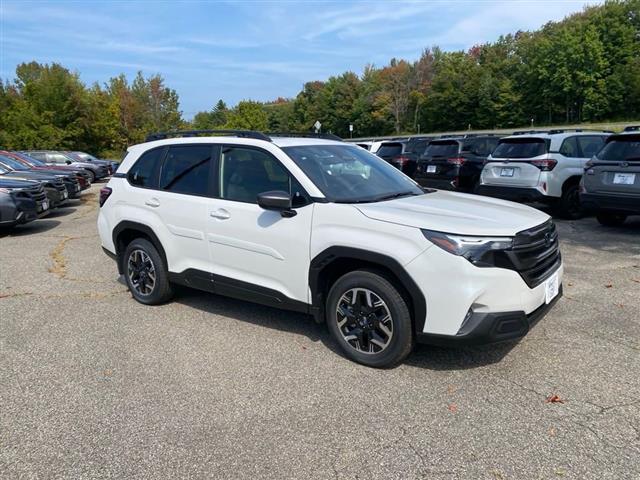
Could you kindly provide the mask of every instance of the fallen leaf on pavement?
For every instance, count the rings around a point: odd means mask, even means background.
[[[607,288],[611,288],[614,286],[612,284],[608,284],[604,286]]]
[[[564,403],[564,402],[557,394],[553,394],[553,395],[548,396],[545,401],[545,403]]]
[[[556,429],[552,427],[552,428],[549,429],[549,435],[552,436],[556,436]]]
[[[451,404],[448,406],[448,410],[453,413],[456,413],[457,411],[457,405],[455,404]]]

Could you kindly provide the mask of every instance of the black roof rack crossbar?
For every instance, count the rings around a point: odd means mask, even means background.
[[[146,137],[145,142],[147,142],[166,139],[172,137],[194,137],[202,135],[226,135],[244,138],[249,138],[267,141],[271,142],[271,138],[259,131],[226,129],[220,130],[188,130],[174,131],[151,133]]]
[[[302,132],[268,132],[268,135],[278,137],[289,137],[312,138],[317,138],[322,139],[339,141],[343,141],[342,137],[329,133]]]

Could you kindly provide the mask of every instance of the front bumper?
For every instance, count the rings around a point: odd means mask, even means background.
[[[499,186],[480,184],[477,191],[478,194],[508,200],[519,202],[550,202],[556,199],[544,194],[536,188],[532,187],[515,187]]]
[[[542,319],[562,296],[563,291],[561,286],[558,295],[548,304],[543,304],[528,315],[523,311],[492,313],[474,313],[464,324],[460,331],[454,336],[423,333],[418,334],[416,339],[418,343],[442,346],[462,346],[492,344],[522,338],[529,332],[532,327]]]
[[[455,256],[435,246],[428,249],[404,267],[424,295],[426,306],[426,315],[424,319],[415,318],[417,339],[421,341],[434,340],[438,343],[489,343],[525,335],[534,317],[550,308],[546,303],[546,279],[553,275],[558,274],[558,284],[562,286],[563,272],[562,263],[540,283],[531,289],[516,270],[494,267],[479,268],[462,257]],[[495,326],[515,317],[519,318],[512,323],[513,330]]]
[[[603,211],[619,213],[631,215],[640,215],[640,195],[618,194],[613,195],[585,193],[580,193],[580,199],[582,204],[587,211]]]

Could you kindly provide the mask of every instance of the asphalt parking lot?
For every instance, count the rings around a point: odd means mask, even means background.
[[[384,371],[359,366],[342,357],[325,329],[309,317],[183,289],[173,304],[148,308],[133,301],[118,277],[114,262],[102,253],[95,226],[98,184],[77,201],[45,218],[0,235],[0,478],[454,478],[492,479],[551,478],[640,479],[640,218],[620,228],[603,228],[591,217],[576,222],[558,221],[566,270],[565,297],[520,343],[469,349],[419,347],[401,367]]]

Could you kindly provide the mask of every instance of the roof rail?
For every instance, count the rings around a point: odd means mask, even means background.
[[[302,132],[268,132],[268,135],[276,137],[289,137],[312,138],[317,138],[322,139],[339,141],[343,141],[342,137],[329,133]]]
[[[187,130],[173,131],[152,133],[146,136],[145,142],[167,139],[171,137],[194,137],[202,135],[224,135],[235,136],[243,138],[249,138],[271,142],[271,138],[259,131],[245,130],[224,129],[222,130]]]
[[[560,129],[552,129],[547,131],[546,133],[553,134],[571,132],[593,132],[610,133],[614,133],[613,131],[609,130],[598,129],[580,128],[562,128]]]
[[[640,125],[629,125],[631,126],[626,126],[623,131],[627,132],[634,131],[640,131]]]

